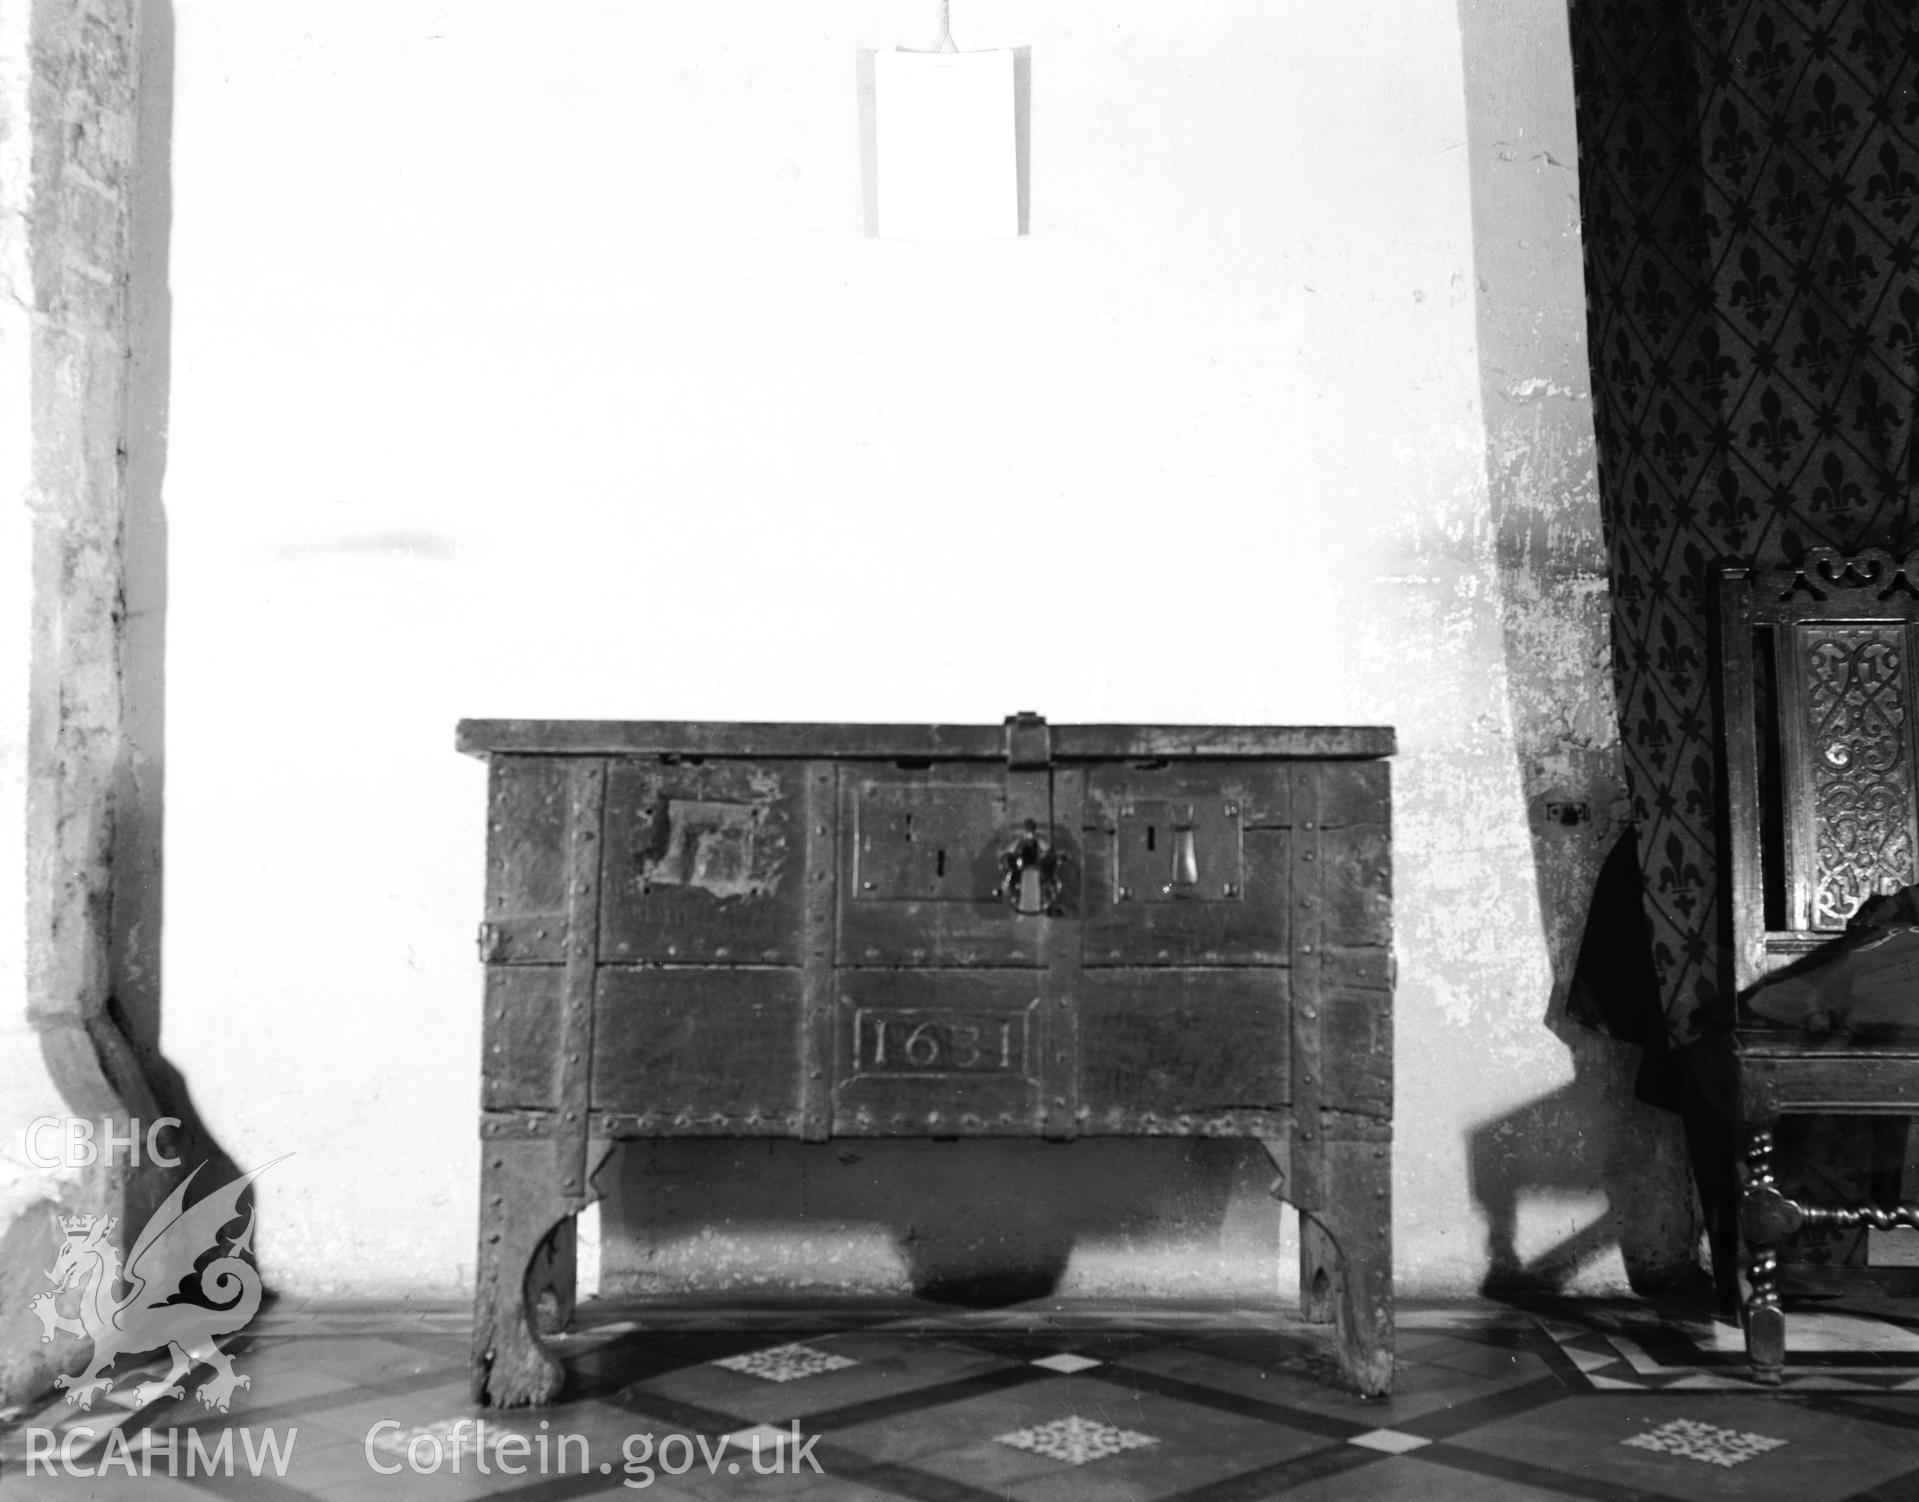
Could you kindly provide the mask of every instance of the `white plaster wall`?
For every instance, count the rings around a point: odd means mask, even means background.
[[[965,1],[953,17],[962,46],[1032,46],[1032,235],[1016,242],[946,247],[862,238],[854,51],[931,40],[936,7],[866,0],[652,0],[648,4],[414,0],[275,6],[179,0],[174,101],[164,1044],[215,1132],[243,1166],[291,1152],[267,1177],[263,1255],[283,1288],[451,1288],[472,1275],[483,768],[450,750],[459,716],[996,720],[1021,707],[1063,720],[1393,724],[1398,727],[1399,1265],[1403,1287],[1464,1290],[1483,1269],[1484,1229],[1466,1186],[1466,1133],[1566,1082],[1565,1050],[1539,1025],[1551,987],[1511,724],[1486,473],[1460,24],[1451,6],[1403,1]],[[1030,630],[1007,610],[1024,593],[1039,607]]]

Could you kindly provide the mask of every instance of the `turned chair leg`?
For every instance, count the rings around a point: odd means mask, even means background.
[[[1749,1126],[1742,1165],[1740,1226],[1742,1278],[1746,1286],[1743,1320],[1747,1354],[1756,1381],[1776,1384],[1782,1381],[1785,1352],[1785,1326],[1778,1285],[1778,1247],[1786,1234],[1775,1208],[1781,1203],[1773,1173],[1774,1123],[1770,1120]]]

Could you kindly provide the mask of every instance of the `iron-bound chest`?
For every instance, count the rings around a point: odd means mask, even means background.
[[[1026,714],[995,727],[463,722],[460,747],[491,760],[486,905],[479,941],[486,965],[480,1233],[475,1294],[474,1393],[484,1403],[548,1402],[564,1375],[534,1329],[529,1292],[568,1308],[572,1216],[593,1197],[591,1167],[616,1139],[684,1135],[929,1136],[1207,1135],[1257,1138],[1279,1172],[1273,1189],[1300,1208],[1301,1311],[1336,1324],[1339,1369],[1362,1393],[1385,1394],[1392,1384],[1390,894],[1387,763],[1393,733],[1381,729],[1050,726]]]
[[[665,1135],[1274,1135],[1325,1110],[1385,1123],[1391,1107],[1387,730],[1052,726],[1025,714],[992,728],[466,721],[460,745],[491,760],[486,910],[479,941],[486,968],[484,1106],[496,1134]]]

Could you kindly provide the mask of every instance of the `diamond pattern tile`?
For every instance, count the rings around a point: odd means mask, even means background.
[[[726,1436],[733,1448],[749,1451],[756,1445],[769,1449],[788,1440],[789,1432],[773,1425],[763,1423],[749,1428],[735,1431]]]
[[[1786,1440],[1725,1429],[1683,1418],[1673,1420],[1649,1432],[1628,1437],[1622,1444],[1662,1452],[1721,1467],[1732,1467],[1786,1444]]]
[[[1063,1352],[1036,1359],[1031,1365],[1064,1374],[1070,1374],[1091,1369],[1101,1365],[1099,1360],[1072,1353]]]
[[[1076,1466],[1159,1443],[1158,1438],[1076,1415],[1070,1415],[1041,1426],[1022,1429],[993,1437],[997,1443],[1032,1452]]]
[[[1389,1454],[1402,1454],[1430,1445],[1432,1441],[1418,1436],[1390,1429],[1381,1428],[1351,1437],[1347,1443]]]
[[[790,1344],[722,1358],[711,1364],[773,1382],[783,1383],[856,1365],[852,1359],[797,1343]]]

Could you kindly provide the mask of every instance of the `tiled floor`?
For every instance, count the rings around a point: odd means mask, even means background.
[[[893,1305],[707,1310],[599,1306],[560,1342],[571,1376],[564,1403],[547,1409],[484,1414],[468,1405],[466,1311],[409,1304],[276,1306],[231,1345],[237,1369],[251,1381],[226,1413],[208,1413],[191,1393],[134,1410],[130,1371],[87,1412],[55,1400],[0,1427],[0,1499],[387,1498],[733,1498],[1036,1502],[1416,1499],[1420,1502],[1651,1502],[1739,1497],[1754,1502],[1919,1502],[1919,1309],[1803,1307],[1792,1316],[1793,1360],[1783,1389],[1759,1390],[1746,1377],[1735,1330],[1692,1312],[1634,1302],[1561,1300],[1535,1306],[1401,1304],[1395,1394],[1370,1404],[1331,1385],[1327,1333],[1286,1323],[1271,1310],[1036,1304],[988,1313]]]

